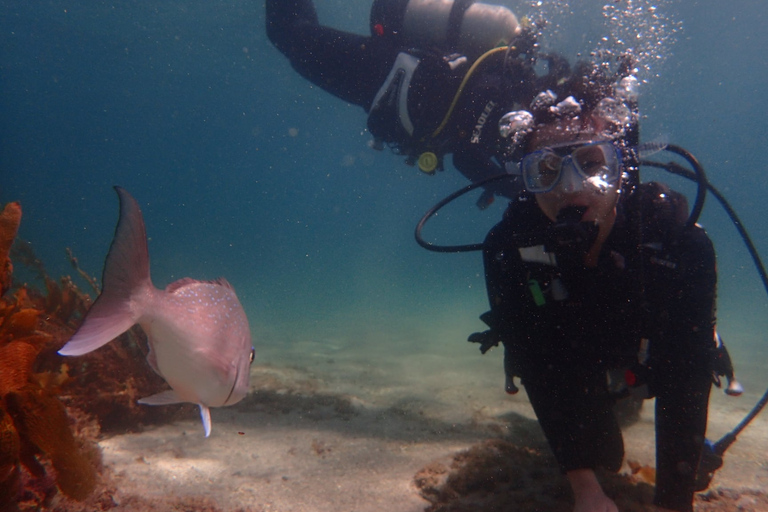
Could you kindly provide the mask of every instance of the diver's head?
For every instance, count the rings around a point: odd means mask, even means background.
[[[531,94],[528,109],[509,112],[499,120],[500,136],[507,140],[508,171],[521,174],[525,190],[533,195],[544,213],[554,221],[564,208],[577,207],[585,211],[581,220],[600,224],[615,217],[615,207],[623,191],[634,183],[636,158],[634,149],[637,135],[636,84],[628,66],[623,66],[614,74],[605,73],[604,68],[580,62],[572,73],[567,65],[561,68],[566,75],[553,77],[551,73],[540,78],[540,83],[550,87]]]
[[[545,215],[555,222],[562,210],[571,207],[583,208],[584,212],[580,220],[600,224],[615,215],[615,208],[620,195],[623,170],[621,151],[612,139],[605,136],[599,127],[603,121],[590,114],[583,119],[577,117],[555,121],[537,128],[531,135],[527,151],[519,163],[523,183],[527,191],[535,196],[535,200]]]
[[[519,164],[523,183],[528,193],[532,195],[543,214],[553,222],[552,236],[559,248],[558,260],[577,262],[589,267],[596,266],[603,244],[613,229],[617,216],[617,205],[621,196],[624,167],[619,140],[606,135],[604,119],[593,113],[581,113],[536,126],[527,138],[526,151]]]

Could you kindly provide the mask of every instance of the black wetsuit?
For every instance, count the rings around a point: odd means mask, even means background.
[[[498,119],[511,109],[521,94],[530,94],[520,85],[527,82],[521,77],[502,79],[502,56],[489,60],[487,65],[479,67],[465,87],[449,120],[437,140],[428,140],[443,120],[467,70],[468,64],[451,72],[442,61],[443,56],[430,50],[412,50],[391,37],[361,36],[320,25],[312,0],[266,0],[267,35],[272,42],[288,59],[296,71],[311,82],[332,94],[369,112],[377,94],[386,80],[400,52],[411,51],[422,59],[409,88],[408,109],[416,127],[412,139],[418,156],[420,140],[425,149],[441,154],[452,153],[455,168],[473,182],[505,171],[500,159],[504,142],[498,135]],[[490,184],[490,192],[510,198],[516,197],[521,187],[512,179]],[[376,128],[369,117],[369,129],[376,136]]]
[[[656,400],[656,424],[657,462],[656,505],[680,511],[691,511],[694,479],[704,439],[714,351],[715,255],[711,242],[700,227],[685,228],[670,202],[681,197],[655,184],[648,184],[620,203],[617,221],[602,249],[597,267],[588,269],[581,263],[585,248],[578,247],[580,225],[564,223],[559,230],[541,211],[532,196],[511,204],[502,221],[491,230],[485,241],[484,260],[491,312],[486,319],[499,340],[504,342],[506,372],[520,376],[540,423],[563,471],[603,467],[616,472],[623,461],[623,441],[612,408],[616,398],[606,380],[607,370],[628,367],[641,385],[645,381]],[[646,354],[641,349],[641,339],[649,340]]]

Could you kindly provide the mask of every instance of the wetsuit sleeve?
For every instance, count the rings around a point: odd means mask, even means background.
[[[295,70],[306,79],[330,93],[346,101],[368,109],[391,67],[397,54],[397,49],[383,40],[345,32],[320,25],[312,0],[266,0],[266,21],[267,35],[276,48],[287,57]]]

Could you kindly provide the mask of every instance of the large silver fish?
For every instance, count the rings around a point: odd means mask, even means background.
[[[226,280],[202,281],[185,278],[171,284],[164,290],[157,289],[151,282],[145,225],[137,202],[128,192],[115,186],[120,202],[120,216],[113,241],[106,259],[103,275],[103,290],[88,312],[81,326],[59,353],[66,356],[76,356],[90,352],[104,345],[138,323],[148,335],[150,350],[147,359],[152,367],[173,389],[141,399],[139,403],[154,405],[189,402],[199,405],[206,438],[211,434],[210,408],[238,403],[246,394],[249,386],[249,368],[254,356],[248,320],[234,290]]]

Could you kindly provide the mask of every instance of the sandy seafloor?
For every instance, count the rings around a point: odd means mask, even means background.
[[[429,505],[413,481],[416,473],[430,464],[448,468],[455,454],[490,439],[502,439],[512,445],[542,447],[542,437],[523,391],[514,397],[504,394],[499,348],[482,357],[473,345],[456,342],[456,332],[470,332],[476,325],[466,326],[448,314],[443,319],[431,319],[429,332],[418,322],[383,330],[379,339],[368,327],[336,339],[308,339],[278,346],[266,339],[257,344],[257,360],[252,369],[252,393],[239,405],[214,410],[212,436],[205,440],[199,418],[191,409],[188,421],[148,428],[144,432],[110,437],[101,441],[105,466],[114,487],[113,500],[124,510],[331,511],[424,511]],[[705,510],[768,510],[767,502],[750,496],[748,490],[768,489],[768,415],[758,416],[732,446],[711,488],[734,490],[731,507]],[[735,360],[746,394],[732,399],[714,389],[710,417],[709,438],[716,439],[733,427],[763,393],[765,367],[752,366],[748,361]],[[646,401],[640,421],[625,430],[626,459],[653,466],[653,405]],[[515,510],[487,505],[454,510]],[[403,335],[393,340],[392,331]]]

